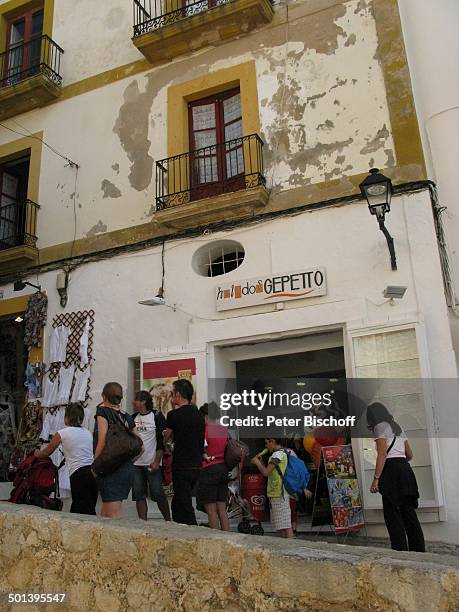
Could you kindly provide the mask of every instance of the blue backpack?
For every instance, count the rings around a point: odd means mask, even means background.
[[[302,494],[306,488],[308,484],[310,476],[308,471],[303,461],[298,458],[298,457],[291,455],[283,449],[287,456],[287,466],[284,474],[283,475],[278,464],[275,467],[282,479],[282,493],[284,496],[284,488],[290,496],[295,498]]]

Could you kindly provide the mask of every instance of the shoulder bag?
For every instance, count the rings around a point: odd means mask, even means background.
[[[111,423],[109,420],[105,441],[105,445],[100,454],[94,461],[92,468],[97,475],[106,476],[114,472],[123,464],[127,461],[135,458],[141,453],[143,446],[141,438],[131,431],[116,411],[112,411],[114,419]]]

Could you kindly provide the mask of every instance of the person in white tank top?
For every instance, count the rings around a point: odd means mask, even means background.
[[[93,452],[93,437],[89,430],[82,426],[85,416],[84,409],[80,403],[71,403],[66,406],[64,420],[65,426],[57,431],[45,449],[35,451],[35,456],[39,458],[49,457],[61,443],[65,460],[70,476],[70,485],[72,497],[70,512],[74,513],[95,515],[98,492],[97,484],[91,470],[94,457]]]
[[[374,436],[376,446],[377,456],[374,476],[370,489],[371,493],[380,493],[382,497],[384,518],[389,534],[392,548],[396,550],[407,550],[421,552],[425,552],[425,544],[422,529],[416,514],[419,495],[416,479],[413,471],[409,463],[413,457],[413,453],[403,430],[383,404],[376,402],[367,407],[367,423]]]

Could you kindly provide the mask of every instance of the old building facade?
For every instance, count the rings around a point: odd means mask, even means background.
[[[260,367],[275,367],[286,376],[320,375],[373,378],[422,379],[458,378],[448,298],[454,279],[447,267],[448,251],[442,241],[442,216],[431,180],[431,163],[420,135],[404,42],[409,2],[393,0],[306,0],[295,2],[252,0],[178,2],[174,0],[38,1],[0,0],[0,170],[1,186],[0,315],[5,326],[26,309],[31,287],[14,292],[14,281],[23,280],[39,286],[49,299],[42,346],[33,348],[28,360],[49,362],[50,332],[64,314],[92,312],[90,408],[96,406],[105,381],[120,380],[131,398],[145,363],[192,360],[199,403],[206,400],[208,379],[252,374]],[[421,512],[428,539],[457,540],[459,493],[454,468],[455,440],[434,435],[441,430],[442,406],[427,391],[390,399],[392,409],[414,437],[415,469],[421,488]],[[216,293],[250,280],[316,269],[322,270],[327,286],[320,294],[272,302],[254,301],[220,309]],[[396,188],[386,222],[395,242],[397,269],[392,271],[386,241],[359,194],[359,185],[373,167],[381,168]],[[370,533],[383,534],[380,500],[367,493],[375,461],[365,440],[356,439],[353,443]],[[394,285],[407,288],[403,299],[390,301],[381,296],[385,287]],[[138,303],[156,295],[161,288],[166,304],[151,308]],[[291,365],[293,355],[302,365]]]

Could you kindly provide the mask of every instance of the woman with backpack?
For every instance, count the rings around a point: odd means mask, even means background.
[[[91,471],[91,466],[93,462],[93,449],[92,436],[88,429],[82,426],[84,418],[84,409],[80,403],[71,403],[66,406],[64,419],[65,427],[61,429],[55,434],[46,448],[42,450],[35,450],[34,456],[40,458],[49,457],[61,443],[65,461],[69,471],[72,500],[70,512],[74,513],[96,515],[96,504],[98,496],[97,484]]]
[[[135,434],[135,424],[131,416],[122,412],[120,408],[123,397],[123,391],[121,385],[116,382],[109,382],[104,387],[102,393],[102,403],[98,405],[95,416],[94,441],[94,460],[100,456],[105,446],[107,434],[109,427],[121,422]],[[133,484],[134,470],[132,459],[127,459],[116,469],[105,475],[95,473],[98,488],[102,499],[101,516],[108,518],[122,518],[122,501],[128,498]],[[115,454],[116,449],[112,449]]]
[[[425,552],[425,544],[422,529],[416,514],[419,495],[416,479],[413,471],[409,463],[413,457],[413,453],[403,430],[383,404],[379,403],[374,403],[367,407],[367,423],[369,428],[373,433],[376,445],[377,456],[374,477],[370,489],[371,493],[379,492],[382,496],[384,517],[387,529],[389,533],[392,549]]]
[[[271,455],[266,467],[258,456],[252,458],[251,463],[255,465],[263,476],[267,477],[267,495],[270,502],[271,522],[274,528],[282,538],[294,538],[291,521],[290,497],[283,485],[283,476],[287,470],[288,460],[288,456],[282,445],[282,439],[270,438],[265,440],[266,449]]]

